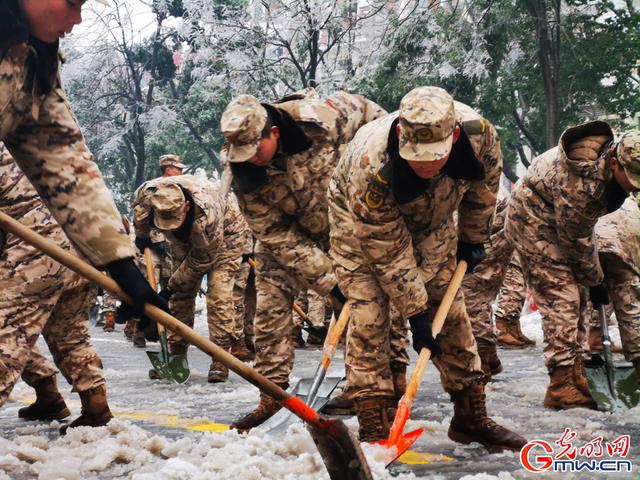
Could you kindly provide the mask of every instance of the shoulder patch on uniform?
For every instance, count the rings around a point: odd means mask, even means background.
[[[469,135],[477,135],[485,133],[488,127],[487,122],[485,119],[480,118],[480,119],[471,120],[462,122],[462,126],[465,132]]]
[[[389,174],[391,170],[390,166],[391,162],[389,162],[383,166],[369,182],[364,198],[368,207],[372,209],[376,209],[381,207],[389,191],[390,187]]]

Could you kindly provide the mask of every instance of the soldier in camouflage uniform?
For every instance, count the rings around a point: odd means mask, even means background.
[[[106,388],[100,359],[89,341],[88,328],[88,311],[96,296],[97,290],[88,282],[39,251],[11,234],[7,234],[0,248],[2,259],[0,263],[0,368],[0,405],[4,404],[19,377],[36,390],[36,402],[18,411],[20,417],[30,420],[60,420],[71,415],[56,385],[56,371],[39,351],[36,342],[41,332],[58,367],[83,400],[83,415],[72,422],[71,427],[82,425],[105,425],[112,417],[106,399]],[[72,251],[70,243],[37,194],[4,147],[0,143],[0,209],[33,230],[66,249]],[[87,410],[85,406],[89,400],[101,407]]]
[[[626,360],[632,362],[640,379],[640,209],[634,198],[628,198],[618,210],[599,219],[595,231],[599,258],[604,274],[604,280],[609,293],[620,331],[622,347]],[[600,324],[598,314],[594,311],[589,333],[590,345],[597,344],[602,349]]]
[[[136,244],[143,244],[148,241],[152,225],[163,231],[170,247],[176,267],[167,285],[159,295],[167,298],[175,316],[191,328],[194,322],[195,299],[203,277],[207,275],[207,314],[210,338],[221,347],[229,350],[233,336],[234,316],[232,302],[233,279],[242,259],[242,242],[238,240],[242,233],[241,215],[232,195],[224,200],[218,184],[189,175],[157,179],[146,184],[146,188],[140,190],[134,204]],[[212,383],[223,382],[228,378],[228,368],[221,363],[213,361],[209,370],[208,381]],[[174,354],[186,354],[188,344],[177,334],[168,332],[169,351]],[[152,378],[158,377],[151,372]]]
[[[513,193],[505,228],[506,237],[514,242],[519,253],[527,285],[531,288],[542,317],[545,342],[545,363],[550,373],[550,382],[544,400],[545,407],[560,409],[579,407],[595,408],[585,377],[579,323],[587,308],[587,291],[595,309],[610,302],[599,261],[594,232],[597,219],[618,209],[631,191],[640,189],[640,131],[630,131],[616,141],[608,123],[597,121],[567,129],[561,136],[558,147],[549,150],[535,159]]]
[[[337,287],[330,260],[327,255],[329,236],[326,190],[331,173],[337,162],[342,148],[361,126],[383,114],[383,110],[374,103],[360,96],[339,92],[322,100],[312,88],[270,104],[261,103],[252,96],[242,95],[233,99],[224,112],[221,121],[221,128],[229,145],[228,157],[241,210],[255,238],[257,305],[255,321],[256,369],[286,390],[295,351],[291,340],[293,300],[300,291],[312,289],[322,296],[333,295],[337,308],[345,300]],[[266,394],[261,394],[258,408],[233,424],[235,428],[245,430],[259,425],[279,410],[281,405]]]
[[[72,113],[58,77],[58,40],[62,32],[70,32],[81,20],[81,2],[63,2],[51,0],[7,0],[0,3],[0,137],[55,219],[80,253],[95,265],[106,269],[134,303],[131,308],[141,316],[147,302],[168,310],[166,303],[151,288],[133,262],[133,246],[124,232],[118,211],[80,131],[78,123]],[[93,419],[100,419],[107,408],[105,388],[99,387],[88,390],[82,397],[82,413],[79,424],[92,424]],[[0,378],[10,378],[12,373],[0,363]],[[148,319],[143,317],[144,326],[149,325]]]
[[[230,351],[231,354],[244,361],[254,360],[255,355],[255,348],[253,342],[253,320],[255,313],[255,288],[253,271],[248,261],[249,257],[253,258],[254,241],[251,232],[242,215],[241,214],[242,233],[240,242],[242,246],[242,261],[235,275],[233,290],[234,324],[234,337]],[[236,195],[232,193],[228,195]]]
[[[351,301],[352,315],[347,338],[346,356],[348,383],[353,390],[361,440],[370,442],[387,438],[394,404],[394,388],[390,366],[390,320],[389,309],[391,302],[410,323],[414,349],[429,348],[445,389],[454,401],[454,414],[449,430],[449,438],[465,443],[476,441],[492,448],[519,449],[526,443],[525,439],[496,424],[486,414],[483,374],[462,291],[458,291],[437,342],[432,335],[432,319],[456,266],[456,257],[468,261],[470,271],[485,255],[483,244],[489,237],[502,163],[500,144],[494,127],[466,105],[456,102],[440,87],[418,87],[402,98],[399,110],[362,127],[347,147],[334,173],[329,188],[329,213],[331,224],[331,254],[340,286]],[[458,211],[457,229],[453,215]]]
[[[524,348],[535,345],[535,341],[531,340],[522,332],[520,324],[520,318],[526,295],[526,287],[523,276],[521,264],[518,253],[514,252],[505,274],[504,279],[496,300],[495,322],[497,333],[497,341],[499,345],[512,349],[519,348]]]

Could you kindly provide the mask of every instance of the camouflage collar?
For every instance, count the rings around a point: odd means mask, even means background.
[[[29,32],[19,7],[17,0],[5,0],[0,3],[0,51],[3,57],[8,49],[18,44],[27,42],[29,38]]]

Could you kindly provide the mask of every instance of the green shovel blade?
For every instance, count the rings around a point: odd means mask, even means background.
[[[154,368],[162,378],[172,381],[179,384],[185,383],[189,378],[190,372],[187,360],[184,355],[168,355],[168,361],[165,361],[161,352],[146,351],[148,357]]]
[[[585,371],[589,386],[590,393],[601,411],[617,411],[635,407],[640,403],[640,393],[636,376],[635,369],[631,366],[615,366],[612,371],[607,372],[607,367],[605,361],[598,355],[594,354],[591,359],[587,362]],[[610,375],[614,376],[610,383]],[[613,386],[613,392],[610,390]]]

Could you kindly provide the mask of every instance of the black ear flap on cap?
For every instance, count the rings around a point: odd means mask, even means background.
[[[273,124],[280,129],[280,144],[283,152],[289,155],[293,155],[309,149],[313,142],[288,112],[279,109],[269,104],[263,103],[262,106],[266,109]]]

